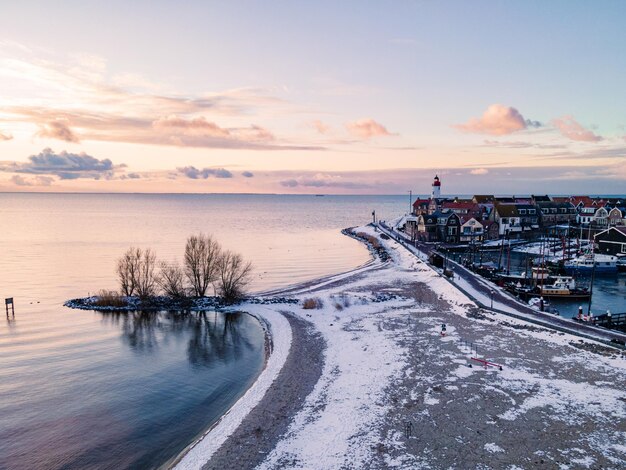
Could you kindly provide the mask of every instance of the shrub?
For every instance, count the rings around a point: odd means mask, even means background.
[[[144,249],[140,260],[136,286],[137,295],[143,299],[149,298],[155,294],[157,284],[154,270],[156,265],[156,254],[150,249]]]
[[[342,304],[341,304],[337,302],[334,305],[335,309],[342,312],[343,308]]]
[[[252,270],[252,266],[250,262],[245,262],[240,254],[234,253],[230,251],[226,251],[220,254],[217,265],[218,275],[218,290],[221,297],[228,303],[232,303],[237,301],[244,297],[246,288],[250,281],[250,277]]]
[[[93,305],[104,307],[123,307],[126,303],[124,298],[120,296],[120,294],[115,291],[101,290],[97,293],[97,298]]]
[[[137,287],[137,274],[139,270],[139,266],[141,259],[141,250],[131,246],[117,262],[117,271],[120,284],[120,289],[123,295],[128,296],[134,295]]]
[[[316,297],[317,298],[310,298],[304,299],[303,304],[303,309],[319,309],[323,308],[323,303],[321,299]]]
[[[378,248],[380,247],[380,243],[377,237],[368,234],[364,232],[359,232],[355,234],[358,237],[365,240],[373,246],[373,248]]]
[[[218,278],[219,274],[219,265],[221,254],[221,245],[209,235],[198,234],[188,238],[185,249],[184,264],[184,272],[195,296],[200,297],[205,296],[208,289]]]
[[[120,289],[123,295],[128,296],[138,295],[142,298],[146,298],[154,294],[155,290],[156,282],[154,271],[156,263],[156,254],[150,249],[143,250],[139,248],[131,247],[126,252],[118,261],[117,266],[118,277],[120,284]]]
[[[185,297],[186,293],[184,282],[184,273],[179,264],[175,263],[168,264],[163,261],[160,265],[160,272],[157,278],[157,283],[164,294],[169,297],[178,298]]]

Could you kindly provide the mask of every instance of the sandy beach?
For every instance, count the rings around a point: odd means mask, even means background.
[[[292,468],[315,469],[409,468],[623,468],[626,464],[626,357],[623,352],[595,342],[482,310],[429,266],[391,240],[380,240],[392,258],[385,263],[377,259],[356,271],[292,288],[286,293],[300,300],[317,297],[324,307],[308,310],[299,305],[245,305],[238,307],[266,320],[274,347],[266,368],[254,385],[219,423],[179,461],[176,468]],[[487,360],[503,367],[485,367],[472,358]],[[379,236],[372,227],[358,229]]]

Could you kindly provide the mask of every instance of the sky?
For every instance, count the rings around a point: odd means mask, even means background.
[[[457,1],[336,2],[236,1],[34,2],[23,0],[0,6],[0,191],[364,194],[428,194],[435,173],[442,179],[442,194],[626,194],[626,3],[621,1],[553,1],[549,2]]]

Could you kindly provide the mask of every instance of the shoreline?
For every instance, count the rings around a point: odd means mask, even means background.
[[[219,426],[221,421],[235,408],[249,409],[247,414],[239,412],[235,418],[239,420],[238,427],[246,420],[258,421],[257,417],[250,418],[260,401],[267,396],[277,394],[274,381],[285,368],[285,363],[292,352],[292,340],[289,341],[289,346],[286,352],[287,356],[283,358],[285,352],[281,348],[279,362],[283,361],[279,366],[267,372],[269,361],[274,353],[274,341],[275,333],[272,329],[272,322],[261,312],[253,312],[246,300],[236,306],[246,308],[246,313],[256,318],[263,324],[266,337],[266,352],[265,365],[256,380],[244,394],[214,423],[187,447],[174,458],[163,464],[161,468],[176,469],[183,469],[212,468],[209,463],[215,454],[221,451],[222,446],[234,447],[229,443],[235,422],[225,424],[226,432],[231,432],[223,440],[220,434],[220,446],[213,443],[203,449],[197,448],[196,452],[203,454],[200,458],[189,454]],[[342,233],[366,245],[371,256],[370,260],[348,271],[336,273],[289,285],[279,289],[274,289],[255,293],[254,299],[263,299],[270,296],[279,295],[278,299],[285,299],[284,296],[311,291],[321,288],[330,283],[339,282],[347,278],[378,267],[382,262],[367,242],[357,237],[344,233],[345,228]],[[293,337],[294,329],[301,342],[306,339],[307,335],[303,330],[310,329],[312,325],[304,326],[304,321],[293,314],[280,313],[288,322]],[[271,385],[263,393],[261,397],[246,397],[248,391],[254,387],[265,373]],[[323,348],[318,347],[315,353],[320,356]],[[203,465],[198,465],[202,459],[206,459]],[[289,301],[284,303],[293,304],[298,302]],[[215,465],[217,469],[226,467]],[[268,343],[271,349],[268,355]],[[222,455],[219,460],[226,460]],[[259,300],[256,304],[264,304]],[[280,437],[275,435],[274,440]],[[279,347],[285,347],[282,343]],[[280,423],[284,427],[286,423]],[[257,391],[252,393],[256,395]]]
[[[233,461],[241,468],[405,468],[422,466],[444,468],[459,462],[435,449],[455,444],[455,433],[464,433],[486,417],[480,406],[475,411],[473,403],[483,403],[485,390],[499,389],[495,396],[490,392],[486,409],[496,405],[493,413],[501,416],[499,425],[491,424],[489,412],[479,435],[470,438],[479,443],[476,450],[463,458],[463,463],[472,467],[492,461],[497,467],[521,464],[524,469],[540,463],[554,464],[574,446],[589,453],[587,460],[612,469],[626,462],[626,452],[616,445],[623,436],[618,431],[626,416],[626,393],[606,386],[609,372],[626,380],[625,356],[614,350],[600,347],[596,341],[583,341],[571,335],[548,330],[480,308],[427,265],[392,241],[383,241],[393,261],[387,264],[373,259],[366,267],[285,288],[285,292],[302,300],[305,296],[318,295],[325,301],[322,310],[302,310],[301,305],[265,306],[266,310],[308,323],[308,333],[321,334],[326,342],[323,371],[314,388],[302,403],[281,419],[290,421],[287,432],[278,431],[260,448],[252,436],[254,429],[243,415],[239,426],[211,454],[199,452],[194,466],[180,466],[175,468],[220,468]],[[528,436],[541,454],[525,455],[508,436],[529,433],[528,420],[559,431],[553,443]],[[504,364],[504,371],[482,371],[478,368],[468,369],[469,352],[460,345],[461,338],[490,350],[487,358]],[[250,412],[262,415],[280,395],[273,382]],[[416,428],[437,426],[418,440],[402,426],[415,422]],[[434,413],[447,396],[446,414],[433,423],[422,412]],[[601,405],[582,399],[590,390],[604,398]],[[543,404],[518,387],[522,382],[538,392]],[[340,296],[349,295],[352,303],[344,308],[333,308]],[[578,418],[586,422],[583,431],[568,423]],[[442,338],[438,330],[442,321],[448,324],[448,334]],[[535,351],[542,351],[544,360],[531,359]],[[291,341],[290,352],[299,350],[299,341]],[[609,441],[598,443],[598,432],[608,436]],[[451,421],[463,423],[462,427],[445,424]],[[424,351],[419,355],[409,354],[417,348]],[[603,417],[612,415],[612,423],[606,423]],[[242,446],[242,436],[252,440]],[[283,365],[277,376],[290,368]],[[570,462],[584,461],[571,456]],[[497,337],[493,325],[499,324]],[[444,441],[436,441],[442,432]]]
[[[446,468],[460,463],[441,449],[461,440],[478,443],[477,448],[462,459],[468,467],[484,466],[532,468],[545,461],[548,466],[565,460],[617,469],[626,462],[626,450],[615,444],[626,438],[619,430],[626,422],[626,393],[606,385],[621,376],[626,384],[626,355],[598,343],[530,324],[523,319],[513,319],[475,304],[466,293],[393,240],[381,240],[391,260],[383,262],[374,255],[370,261],[347,272],[331,275],[258,294],[292,296],[287,303],[243,303],[237,306],[266,324],[266,364],[252,385],[223,416],[172,461],[163,464],[169,468],[227,468],[236,462],[238,468]],[[501,372],[469,368],[471,355],[481,356],[461,344],[471,343],[481,347],[482,356],[505,365]],[[522,435],[539,450],[527,456],[508,435]],[[300,302],[307,296],[320,296],[324,302],[322,310],[303,310]],[[542,442],[530,431],[541,428],[558,434],[554,442]],[[319,374],[301,367],[312,357],[318,357]],[[347,293],[351,304],[337,309],[337,302]],[[591,457],[568,457],[577,449],[584,449]],[[590,392],[601,397],[602,404],[584,399]],[[298,398],[281,402],[285,389]],[[321,340],[308,350],[304,345],[316,337]],[[445,337],[438,330],[443,322],[449,326]],[[419,437],[407,423],[424,430]],[[480,436],[466,433],[478,425]],[[373,236],[380,236],[370,227],[361,227]],[[608,436],[608,441],[598,441],[600,434]],[[338,433],[338,439],[329,439],[329,434]],[[445,415],[438,407],[445,402]]]

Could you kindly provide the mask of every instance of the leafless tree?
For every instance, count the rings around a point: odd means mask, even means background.
[[[156,290],[156,278],[155,274],[156,258],[156,254],[149,248],[139,252],[141,252],[141,256],[137,276],[136,287],[137,295],[141,298],[147,298],[154,295]]]
[[[178,263],[173,263],[169,264],[161,261],[160,266],[160,272],[157,278],[157,282],[164,294],[170,297],[180,298],[185,296],[184,273],[182,269]]]
[[[117,262],[117,269],[118,277],[122,294],[126,296],[132,296],[136,292],[137,286],[137,277],[141,260],[142,253],[140,248],[130,247]]]
[[[200,234],[189,237],[186,244],[184,262],[184,268],[185,274],[195,296],[200,297],[205,296],[208,289],[217,279],[218,271],[218,266],[221,250],[220,244],[209,235]]]
[[[241,255],[230,251],[224,251],[220,257],[218,267],[219,273],[218,286],[219,294],[223,297],[225,301],[230,303],[242,298],[245,294],[246,287],[249,283],[252,270],[252,263],[244,261]]]

